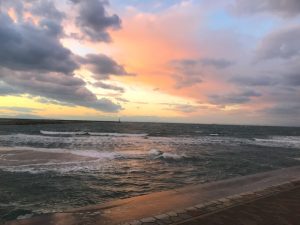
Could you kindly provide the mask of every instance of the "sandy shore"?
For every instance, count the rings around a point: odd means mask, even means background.
[[[48,225],[52,224],[59,225],[66,225],[85,224],[108,225],[121,224],[129,221],[140,220],[144,218],[150,218],[156,215],[160,215],[165,214],[171,211],[176,211],[197,205],[202,204],[231,196],[263,189],[276,185],[294,180],[299,179],[300,175],[300,167],[289,168],[273,171],[221,181],[199,185],[195,185],[183,188],[140,196],[127,199],[118,200],[99,205],[72,210],[66,212],[43,215],[34,217],[30,219],[19,220],[8,222],[5,225]]]

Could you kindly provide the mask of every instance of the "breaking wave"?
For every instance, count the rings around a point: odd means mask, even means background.
[[[184,154],[178,154],[169,152],[165,152],[155,149],[151,149],[148,153],[152,158],[157,159],[174,160],[188,159],[188,157]]]
[[[98,136],[106,136],[123,137],[144,137],[148,135],[149,134],[143,133],[138,134],[128,133],[117,133],[99,132],[93,132],[81,131],[69,132],[51,131],[40,130],[40,133],[44,135],[52,135],[50,136],[61,135],[71,136],[80,135]]]

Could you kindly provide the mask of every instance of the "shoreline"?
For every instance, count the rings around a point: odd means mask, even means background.
[[[221,199],[228,198],[231,196],[238,196],[247,193],[253,193],[266,190],[271,187],[271,190],[275,190],[273,187],[285,185],[287,188],[289,183],[300,178],[300,166],[292,167],[240,177],[204,184],[195,185],[167,191],[158,192],[130,198],[111,201],[103,204],[85,207],[58,213],[35,216],[29,219],[17,220],[6,222],[5,225],[35,225],[39,224],[48,225],[52,224],[59,225],[87,224],[106,225],[122,224],[131,221],[138,221],[148,218],[149,221],[158,215],[165,215],[171,212],[192,208],[197,205],[206,204]]]

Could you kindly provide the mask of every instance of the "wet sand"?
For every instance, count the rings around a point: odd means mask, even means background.
[[[96,158],[82,156],[76,155],[69,153],[60,153],[50,152],[27,150],[7,150],[4,149],[0,150],[0,166],[17,166],[34,165],[52,163],[75,162],[79,162],[86,161],[95,160]]]
[[[300,187],[289,191],[287,191],[271,196],[248,203],[237,206],[224,210],[210,214],[192,218],[184,222],[176,223],[178,225],[300,225]]]
[[[48,225],[52,224],[59,225],[91,224],[102,225],[109,225],[120,224],[132,221],[144,221],[143,224],[157,224],[152,221],[156,215],[171,215],[176,211],[184,210],[189,207],[193,209],[195,205],[203,204],[221,199],[228,198],[234,195],[240,195],[246,192],[253,192],[294,180],[300,179],[300,166],[247,176],[221,181],[206,184],[196,185],[178,189],[125,199],[108,202],[104,204],[76,209],[64,212],[37,216],[30,219],[19,220],[8,222],[5,225]]]

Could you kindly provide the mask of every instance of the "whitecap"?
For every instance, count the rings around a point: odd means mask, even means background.
[[[156,156],[164,154],[163,153],[163,152],[157,149],[151,149],[150,151],[149,149],[149,153],[148,151],[149,155],[151,155]]]
[[[44,135],[86,135],[89,133],[84,131],[66,132],[52,131],[51,131],[40,130],[40,133]]]
[[[101,133],[97,132],[88,132],[89,135],[94,136],[107,136],[122,137],[144,137],[148,135],[149,134],[143,133],[115,133],[99,132]]]

